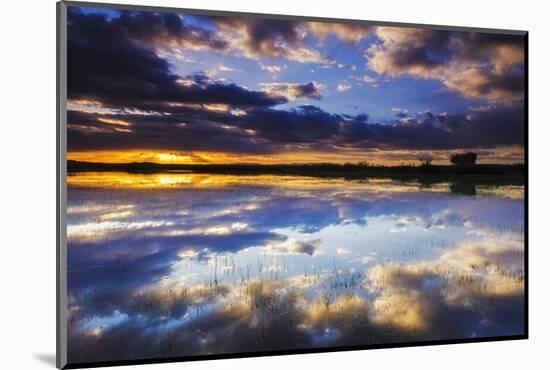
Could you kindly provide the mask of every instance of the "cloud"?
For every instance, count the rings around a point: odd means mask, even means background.
[[[524,107],[522,102],[490,103],[467,114],[457,114],[422,112],[417,115],[398,113],[397,119],[382,123],[368,121],[366,114],[351,115],[330,113],[314,105],[303,105],[287,110],[274,108],[295,99],[321,99],[321,85],[315,82],[303,83],[280,82],[262,84],[263,91],[255,91],[233,83],[224,83],[201,72],[180,76],[159,52],[160,45],[170,45],[182,38],[196,45],[226,52],[232,46],[228,43],[218,43],[221,34],[197,31],[180,17],[173,18],[164,15],[121,12],[124,16],[110,18],[98,13],[88,15],[70,8],[68,31],[68,90],[69,106],[68,119],[69,151],[144,149],[176,151],[223,151],[229,153],[272,154],[296,149],[325,151],[381,149],[386,150],[449,150],[467,148],[493,148],[506,145],[522,146],[524,138]],[[412,75],[423,78],[441,77],[444,84],[468,95],[483,95],[492,99],[511,99],[511,90],[519,92],[523,88],[515,73],[521,44],[513,37],[481,36],[451,32],[380,27],[375,30],[382,42],[369,51],[374,69],[383,74],[398,75]],[[291,46],[302,47],[310,29],[301,22],[290,22],[209,17],[213,23],[229,33],[242,31],[241,45],[255,55],[289,52]],[[260,64],[269,73],[279,72],[278,64]],[[488,53],[481,55],[473,45],[487,47]],[[342,82],[336,89],[345,92],[351,85]],[[325,35],[339,33],[330,28],[320,32]],[[153,36],[146,29],[151,26],[159,35]],[[459,65],[463,66],[452,75],[447,73]]]
[[[377,73],[394,77],[404,75],[427,79],[437,79],[450,89],[456,91],[469,98],[480,98],[497,101],[522,100],[524,90],[524,74],[523,70],[524,52],[524,42],[522,36],[488,34],[469,32],[456,32],[415,28],[379,27],[375,30],[377,36],[383,43],[371,45],[366,54],[369,67]]]
[[[224,50],[228,46],[226,42],[217,36],[215,32],[196,26],[186,23],[183,17],[173,13],[160,13],[140,11],[121,11],[118,17],[114,17],[108,21],[108,25],[104,24],[104,16],[98,14],[88,15],[80,14],[79,18],[84,17],[90,21],[89,25],[98,22],[103,26],[102,32],[106,32],[105,36],[112,36],[116,33],[121,37],[140,42],[145,42],[158,48],[168,50],[179,48],[197,50]],[[71,12],[69,22],[75,21],[75,14],[78,13],[78,8],[72,7],[69,11]],[[82,18],[77,21],[82,22]]]
[[[498,106],[482,111],[473,111],[469,114],[455,115],[427,111],[414,116],[404,116],[404,112],[397,112],[396,120],[388,123],[369,122],[364,114],[353,116],[328,113],[317,107],[309,105],[298,106],[287,111],[269,108],[247,108],[238,112],[229,106],[200,105],[173,107],[168,110],[169,115],[111,114],[88,113],[75,111],[68,111],[69,132],[69,150],[130,149],[157,149],[181,151],[197,150],[224,151],[230,153],[277,153],[298,145],[303,149],[330,150],[335,147],[360,150],[372,149],[395,150],[450,150],[468,148],[494,148],[498,146],[523,145],[524,133],[524,116],[522,105]],[[121,120],[128,122],[128,127],[105,123],[105,118],[110,122]],[[131,134],[119,130],[131,130]],[[90,141],[90,134],[96,139]]]
[[[362,274],[345,272],[338,274],[305,274],[282,278],[250,278],[240,284],[220,281],[215,284],[185,283],[170,278],[148,282],[139,289],[116,292],[94,288],[89,293],[72,295],[69,307],[69,357],[74,361],[121,359],[136,351],[144,357],[265,350],[359,344],[377,344],[419,340],[447,339],[518,334],[523,332],[523,253],[515,247],[481,244],[476,247],[459,245],[436,259],[405,264],[379,264]]]
[[[342,41],[357,44],[372,33],[373,27],[361,24],[340,23],[306,22],[257,18],[201,16],[200,18],[209,22],[219,29],[219,37],[225,41],[227,51],[243,55],[248,58],[257,59],[264,57],[286,59],[302,63],[335,64],[336,62],[308,44],[307,37],[314,37],[323,43],[331,35]],[[355,69],[354,65],[349,68]]]
[[[285,241],[281,242],[273,242],[268,244],[265,248],[269,253],[290,255],[295,254],[306,254],[311,256],[317,251],[320,246],[320,239],[310,240],[305,240],[303,241],[290,238]]]
[[[507,71],[502,73],[495,70],[490,70],[473,67],[468,69],[453,71],[444,80],[445,85],[451,89],[459,91],[467,97],[476,98],[484,98],[490,100],[499,100],[522,99],[524,90],[524,76],[523,71],[519,70]]]
[[[363,77],[357,78],[359,81],[372,86],[375,87],[379,86],[378,85],[378,80],[372,76],[366,75],[361,76]]]
[[[110,20],[105,16],[97,14],[92,16],[83,14],[77,10],[70,10],[68,16],[68,100],[87,100],[96,101],[105,107],[138,109],[144,111],[168,109],[168,103],[223,103],[241,107],[250,106],[270,106],[285,102],[284,98],[272,98],[261,92],[250,91],[234,84],[224,84],[212,81],[205,74],[196,74],[183,79],[172,72],[170,64],[159,56],[146,44],[133,42],[133,37],[148,35],[147,29],[142,30],[137,25],[142,18],[150,22],[160,19],[154,16],[126,15]],[[166,27],[166,22],[161,24]]]
[[[314,82],[305,83],[275,82],[270,83],[259,83],[263,90],[270,96],[275,97],[283,97],[290,101],[301,98],[305,98],[321,100],[320,85]]]
[[[371,34],[374,27],[363,24],[324,22],[308,22],[307,26],[310,32],[317,36],[323,42],[330,36],[334,36],[343,41],[356,44]]]
[[[305,308],[304,319],[301,325],[309,334],[313,345],[320,346],[324,346],[338,344],[365,344],[370,342],[370,340],[378,341],[382,340],[382,331],[373,324],[370,315],[372,310],[369,302],[357,294],[351,293],[338,296],[332,300],[326,299],[319,299],[309,304]],[[368,332],[371,339],[365,338],[364,333]]]
[[[344,92],[349,90],[350,88],[351,90],[351,85],[344,83],[339,83],[337,86],[337,91],[340,92]]]
[[[516,314],[521,317],[524,286],[523,277],[523,245],[516,243],[511,243],[503,238],[493,241],[487,240],[481,243],[460,245],[442,254],[439,259],[407,264],[385,264],[377,265],[369,271],[365,284],[379,294],[372,304],[377,313],[373,320],[380,325],[388,325],[403,330],[422,333],[433,338],[451,338],[465,335],[457,323],[466,322],[475,322],[471,312],[472,307],[490,314],[493,321],[484,330],[489,334]],[[501,310],[496,308],[495,302],[499,302]],[[483,330],[481,326],[473,330]]]
[[[221,65],[217,68],[221,71],[228,72],[230,72],[239,71],[235,69],[224,65]]]
[[[372,33],[373,27],[361,24],[312,22],[304,22],[285,20],[274,20],[255,18],[216,18],[212,17],[213,21],[222,31],[225,35],[225,39],[232,49],[239,51],[247,57],[256,59],[261,57],[282,58],[304,63],[335,64],[335,62],[307,44],[306,40],[308,36],[312,36],[324,43],[329,36],[333,36],[342,41],[357,44]],[[355,70],[356,66],[350,65],[338,64],[339,68],[348,67]]]
[[[309,105],[303,105],[288,111],[269,109],[257,109],[244,116],[241,124],[255,132],[258,137],[262,137],[270,140],[273,144],[282,143],[280,144],[302,143],[319,144],[319,140],[330,140],[338,131],[341,118],[340,116],[327,113],[319,108]]]
[[[476,112],[464,115],[457,115],[424,113],[415,118],[405,117],[392,124],[362,123],[355,119],[342,120],[339,132],[342,136],[342,140],[352,146],[363,147],[374,147],[388,149],[429,149],[490,148],[501,145],[522,145],[524,138],[524,123],[523,106],[521,105],[500,106],[485,112]],[[401,117],[404,112],[400,112]],[[351,142],[355,140],[355,145]]]
[[[288,69],[288,66],[286,65],[265,65],[261,63],[260,64],[259,63],[260,67],[263,70],[273,74],[276,74]]]
[[[241,51],[246,57],[256,59],[262,57],[279,58],[283,58],[303,63],[327,63],[328,61],[319,51],[306,45],[305,40],[307,32],[302,23],[300,22],[285,20],[273,20],[257,18],[246,18],[212,17],[215,23],[222,31],[226,40],[232,49]]]
[[[178,14],[134,11],[122,11],[115,16],[108,19],[110,32],[119,34],[119,37],[131,40],[137,44],[146,44],[160,55],[169,56],[182,61],[189,61],[188,51],[208,50],[223,53],[232,53],[254,59],[265,57],[282,58],[303,63],[312,63],[331,64],[336,63],[308,44],[306,39],[311,36],[323,42],[332,35],[345,42],[357,43],[372,33],[372,27],[359,24],[308,22],[241,17],[193,16],[198,23]],[[102,22],[108,17],[99,13],[85,14],[73,7],[70,11],[74,20],[76,12],[92,22]]]
[[[141,149],[187,151],[191,150],[220,151],[247,153],[270,153],[273,148],[260,138],[253,139],[252,135],[243,128],[226,125],[246,116],[233,110],[213,110],[200,107],[177,107],[177,112],[169,115],[143,115],[117,114],[105,115],[75,111],[68,111],[68,148],[73,151],[102,150],[137,150]],[[98,120],[103,117],[114,119],[123,118],[131,124],[127,129],[132,131],[131,135],[117,131],[116,126],[103,123]],[[121,135],[126,135],[125,139],[121,141]]]
[[[396,117],[400,119],[402,119],[408,117],[408,110],[404,108],[394,107],[392,108],[392,112],[394,112]]]

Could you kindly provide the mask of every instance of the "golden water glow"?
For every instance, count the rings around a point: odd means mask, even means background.
[[[405,192],[418,190],[415,185],[407,184],[398,184],[390,179],[370,179],[359,182],[351,182],[336,178],[320,178],[303,176],[263,175],[239,175],[217,174],[205,174],[178,171],[148,174],[142,173],[110,172],[83,172],[71,173],[67,178],[68,186],[75,187],[112,188],[161,189],[172,188],[180,186],[203,188],[218,188],[249,185],[258,186],[273,186],[292,189],[332,188],[336,185],[344,183],[350,189],[360,187],[368,187],[369,191],[391,192]],[[433,191],[448,191],[448,183],[440,186],[435,186],[429,189]],[[347,190],[343,188],[338,190],[340,194],[345,194]]]
[[[375,194],[400,193],[417,192],[422,185],[415,182],[404,183],[387,178],[371,178],[358,181],[347,181],[340,178],[323,178],[303,176],[262,174],[263,175],[243,175],[195,173],[183,171],[175,171],[173,172],[151,173],[103,172],[82,172],[70,173],[67,177],[67,184],[72,187],[143,189],[164,189],[181,187],[196,188],[219,188],[241,186],[265,186],[283,188],[298,191],[316,189],[330,189],[342,184],[346,186],[338,189],[338,194],[345,196],[347,192],[352,192],[360,188]],[[524,187],[519,185],[502,185],[498,187],[476,186],[477,191],[482,194],[514,199],[524,199]],[[422,187],[423,192],[443,193],[451,191],[451,183],[432,184],[429,188]]]
[[[186,173],[181,171],[172,173],[139,174],[120,172],[79,172],[70,174],[67,178],[68,185],[75,187],[120,188],[156,189],[171,188],[181,186],[203,188],[214,188],[229,187],[238,185],[273,186],[292,188],[308,187],[332,187],[336,183],[341,183],[342,179],[321,179],[312,177],[298,176],[263,175],[237,175]],[[379,185],[387,184],[386,180]],[[373,180],[373,184],[379,183]]]

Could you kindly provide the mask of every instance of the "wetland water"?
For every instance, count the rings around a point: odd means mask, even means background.
[[[68,351],[70,362],[105,361],[351,345],[361,345],[430,340],[515,335],[524,333],[524,186],[469,184],[466,188],[449,183],[426,185],[385,179],[358,181],[291,176],[238,176],[183,173],[135,174],[108,172],[81,172],[68,175]]]

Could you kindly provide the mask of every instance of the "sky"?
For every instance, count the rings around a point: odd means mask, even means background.
[[[467,151],[477,152],[480,163],[522,163],[524,159],[524,61],[524,37],[512,35],[381,26],[363,23],[308,22],[300,20],[278,20],[240,16],[212,16],[74,7],[69,7],[67,37],[68,159],[111,163],[146,162],[199,164],[212,163],[339,163],[365,161],[376,164],[418,163],[418,158],[432,157],[435,163],[448,163],[450,154]]]

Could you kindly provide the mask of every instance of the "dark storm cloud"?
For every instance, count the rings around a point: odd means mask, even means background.
[[[204,117],[199,117],[183,113],[166,116],[113,115],[102,115],[86,113],[77,113],[70,110],[69,115],[68,136],[68,150],[77,150],[141,149],[187,150],[225,151],[235,153],[271,153],[274,149],[269,142],[262,138],[254,138],[240,127],[223,124],[227,122],[237,123],[237,118],[228,114],[217,114],[210,112],[204,112]],[[97,120],[102,117],[111,117],[124,119],[132,122],[130,128],[123,128],[131,132],[122,132],[114,130],[113,126]],[[80,121],[73,117],[86,117]]]
[[[306,84],[301,84],[297,87],[299,92],[297,96],[300,97],[311,97],[316,99],[320,99],[320,94],[317,88],[314,83],[310,82]]]
[[[169,21],[167,16],[147,15],[128,15],[110,20],[105,16],[97,14],[87,15],[73,9],[69,13],[68,38],[68,98],[74,100],[91,100],[98,101],[104,106],[110,107],[138,109],[148,111],[157,109],[169,102],[184,103],[221,103],[244,107],[251,106],[270,106],[286,102],[285,97],[269,97],[266,93],[247,90],[234,84],[223,84],[211,81],[205,76],[190,76],[183,80],[171,71],[171,66],[166,60],[158,56],[146,42],[136,42],[136,37],[146,35],[149,22],[165,29],[165,33],[182,33],[182,25],[175,20]]]
[[[246,37],[242,42],[243,46],[251,52],[261,55],[285,55],[286,51],[284,47],[277,45],[277,41],[283,42],[288,45],[295,46],[301,44],[303,37],[298,30],[299,22],[287,20],[275,20],[255,18],[241,18],[219,17],[215,22],[220,26],[235,30],[242,30],[246,32]]]
[[[423,32],[423,37],[417,39],[418,42],[411,43],[405,47],[401,47],[393,52],[394,64],[396,68],[408,68],[418,66],[425,68],[434,68],[448,62],[451,58],[451,54],[450,37],[452,33],[443,31],[430,32]]]
[[[241,116],[236,116],[229,112],[214,112],[203,110],[183,109],[168,116],[118,115],[104,115],[69,111],[69,150],[118,149],[213,150],[234,153],[275,153],[298,145],[304,148],[331,150],[334,146],[355,149],[379,148],[384,149],[450,149],[492,147],[503,145],[524,144],[524,118],[522,106],[492,107],[466,115],[435,114],[429,111],[423,112],[415,117],[402,118],[398,121],[387,123],[368,122],[366,115],[351,116],[328,113],[315,106],[305,105],[287,111],[268,108],[253,109]],[[130,127],[104,123],[106,117],[110,121],[124,120],[131,122]]]
[[[523,71],[517,70],[513,70],[506,73],[499,73],[492,71],[484,71],[484,76],[477,81],[475,77],[468,83],[464,83],[463,86],[468,89],[467,92],[472,96],[485,96],[500,95],[508,97],[523,97],[525,82]]]
[[[524,138],[524,118],[522,105],[512,107],[494,107],[490,109],[466,115],[433,114],[432,112],[424,112],[415,118],[406,118],[394,123],[386,124],[371,123],[367,124],[351,120],[344,121],[340,131],[343,135],[339,139],[344,146],[361,147],[375,147],[387,149],[452,149],[486,147],[493,147],[503,145],[523,144]]]
[[[302,141],[312,143],[322,141],[328,146],[339,145],[351,148],[416,149],[451,149],[483,147],[491,147],[502,145],[522,144],[524,139],[524,119],[522,106],[506,107],[496,107],[467,115],[434,114],[430,112],[424,112],[417,117],[387,124],[369,123],[363,115],[354,117],[329,114],[315,107],[306,106],[291,112],[285,112],[266,110],[265,119],[253,119],[247,124],[267,138],[284,142]],[[284,124],[275,124],[284,120]],[[276,131],[276,126],[282,130]]]
[[[244,125],[258,133],[258,136],[268,139],[275,142],[283,143],[317,142],[318,140],[329,139],[338,132],[341,116],[330,114],[314,106],[305,105],[289,111],[276,110],[272,109],[260,109],[250,112],[243,120]]]
[[[491,110],[481,112],[477,112],[467,117],[461,121],[461,117],[450,118],[445,124],[454,133],[453,138],[472,147],[480,146],[505,145],[523,145],[524,141],[524,112],[523,105],[519,107],[511,107],[495,108]]]
[[[461,58],[465,59],[478,60],[493,56],[498,50],[500,48],[512,48],[518,51],[523,51],[525,45],[523,37],[515,35],[481,33],[471,32],[465,32],[463,33],[457,33],[454,37],[459,37],[461,49]]]
[[[176,14],[170,13],[135,12],[122,12],[119,17],[113,19],[109,22],[113,27],[118,29],[122,32],[129,38],[142,42],[142,41],[162,47],[169,46],[179,46],[197,49],[206,48],[212,50],[223,50],[227,48],[227,42],[217,37],[214,32],[184,23],[181,17]]]

